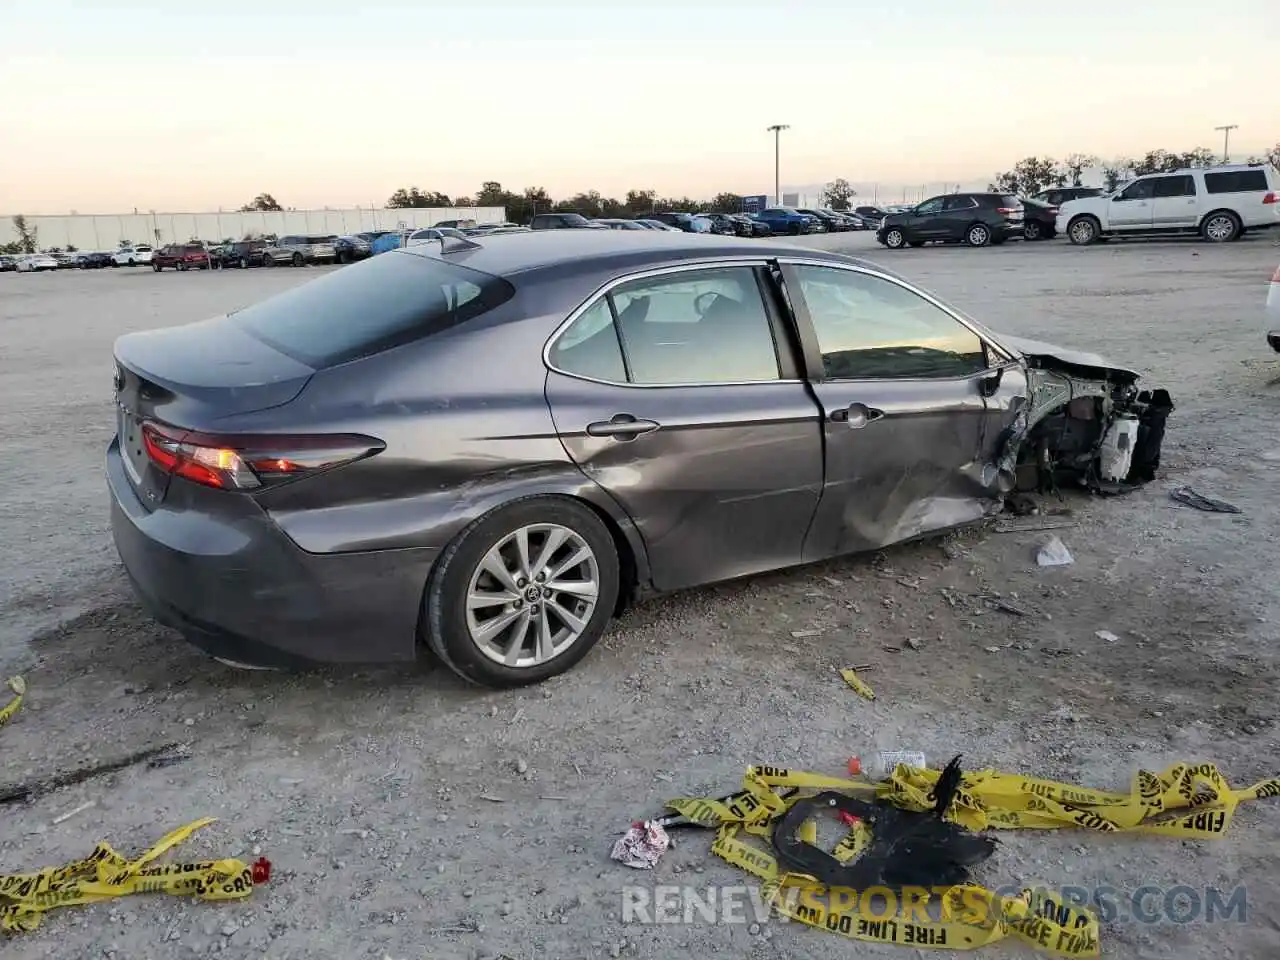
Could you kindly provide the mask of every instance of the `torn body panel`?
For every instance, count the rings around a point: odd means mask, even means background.
[[[1026,400],[1010,421],[996,461],[1003,481],[1020,490],[1054,490],[1064,479],[1101,493],[1116,493],[1150,481],[1158,467],[1165,422],[1174,405],[1166,390],[1139,391],[1135,385],[1140,375],[1127,368],[1112,366],[1093,354],[1052,348],[1036,342],[1005,338],[1010,345],[1026,350]]]

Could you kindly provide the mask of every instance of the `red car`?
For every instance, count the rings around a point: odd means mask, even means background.
[[[190,269],[209,269],[211,265],[210,254],[203,246],[187,244],[185,245],[170,245],[155,251],[152,258],[152,267],[157,273],[168,267],[183,271]]]

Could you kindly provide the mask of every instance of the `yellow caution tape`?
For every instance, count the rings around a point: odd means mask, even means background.
[[[249,896],[254,888],[254,868],[237,859],[228,859],[159,864],[152,862],[196,831],[217,821],[206,817],[172,831],[131,862],[101,840],[88,857],[61,867],[47,867],[33,873],[0,874],[0,930],[9,933],[36,930],[44,913],[57,908],[97,902],[138,893],[160,892],[212,901],[239,899]],[[7,684],[16,697],[0,710],[0,727],[17,713],[27,689],[22,677],[13,677]],[[270,865],[260,862],[268,872]]]
[[[874,692],[870,686],[858,676],[855,670],[851,668],[840,669],[841,676],[851,689],[867,700],[875,700],[876,696]]]
[[[152,864],[154,860],[197,830],[214,822],[215,818],[204,818],[172,831],[135,860],[128,860],[103,841],[99,842],[89,857],[62,867],[45,868],[33,873],[0,875],[0,930],[7,932],[33,931],[39,924],[43,913],[58,908],[107,900],[138,893],[160,892],[212,901],[239,899],[249,896],[254,888],[253,869],[237,858],[180,863]]]
[[[772,822],[801,797],[825,789],[881,798],[905,809],[923,811],[934,808],[929,796],[940,772],[900,765],[887,780],[879,784],[769,766],[748,767],[743,792],[725,801],[690,798],[670,800],[667,806],[700,825],[718,828],[712,852],[763,881],[765,897],[778,912],[794,920],[860,941],[967,950],[1012,937],[1060,958],[1098,956],[1099,925],[1094,913],[1044,890],[1027,890],[1017,897],[1002,897],[975,884],[930,890],[920,888],[855,890],[823,885],[814,878],[782,873],[772,852],[744,838],[771,836]],[[1244,790],[1232,790],[1213,764],[1177,764],[1160,774],[1139,770],[1129,794],[1113,793],[989,770],[965,773],[946,818],[972,830],[1081,827],[1101,832],[1135,831],[1191,838],[1219,837],[1226,831],[1237,804],[1246,800],[1280,796],[1280,779],[1264,780]],[[834,849],[833,856],[846,863],[858,856],[870,841],[870,829],[858,821]],[[800,839],[813,843],[815,825],[808,820],[800,832]],[[927,908],[935,899],[939,907],[936,918]],[[778,789],[801,791],[785,799]]]
[[[25,681],[20,675],[8,679],[6,684],[14,694],[14,698],[0,710],[0,726],[7,724],[18,711],[23,701],[26,691]]]

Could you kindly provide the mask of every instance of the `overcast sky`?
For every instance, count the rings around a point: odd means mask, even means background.
[[[1220,124],[1236,123],[1231,152],[1241,158],[1280,140],[1280,102],[1266,65],[1280,58],[1278,0],[1235,0],[1221,6],[1188,0],[1079,1],[1065,6],[998,0],[773,0],[684,0],[540,2],[339,0],[196,0],[0,0],[0,212],[52,213],[231,209],[265,190],[294,208],[379,204],[402,184],[459,195],[493,178],[509,188],[542,185],[556,197],[591,188],[610,194],[651,187],[661,194],[772,193],[774,156],[769,124],[790,123],[782,142],[782,183],[806,186],[839,177],[887,185],[983,182],[1021,157],[1084,151],[1108,157],[1153,149],[1221,148]]]

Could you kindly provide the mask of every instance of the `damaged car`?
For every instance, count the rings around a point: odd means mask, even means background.
[[[649,593],[671,591],[877,548],[997,514],[1011,491],[1070,483],[1109,493],[1140,485],[1155,475],[1170,401],[1165,391],[1140,389],[1138,373],[1093,355],[998,335],[897,275],[868,262],[824,251],[659,231],[545,231],[522,237],[457,238],[392,251],[206,322],[124,335],[114,344],[117,433],[105,454],[115,543],[140,598],[154,616],[215,657],[240,666],[285,667],[318,662],[397,662],[432,654],[470,682],[503,687],[540,681],[569,668],[587,654],[625,603]]]

